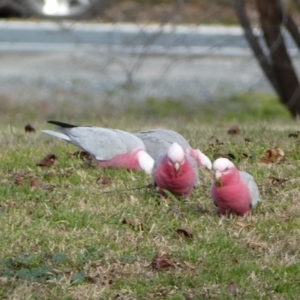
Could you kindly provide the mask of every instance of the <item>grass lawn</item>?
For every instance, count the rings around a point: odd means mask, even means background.
[[[213,103],[190,105],[170,99],[166,100],[150,99],[142,106],[127,107],[112,114],[111,107],[100,107],[91,103],[85,103],[81,106],[64,103],[9,103],[0,98],[0,156],[1,160],[0,187],[0,299],[234,299],[299,299],[300,289],[300,217],[300,196],[299,187],[300,163],[300,144],[299,123],[290,119],[285,110],[271,97],[264,95],[252,95],[246,94]],[[229,217],[219,226],[219,217],[210,197],[211,171],[201,170],[201,186],[194,190],[188,201],[172,198],[156,199],[153,190],[146,187],[151,181],[150,177],[142,173],[123,170],[103,170],[69,154],[79,149],[62,141],[40,134],[40,129],[53,128],[45,122],[48,118],[78,124],[118,128],[130,131],[160,127],[173,129],[183,134],[193,147],[200,149],[213,160],[221,156],[229,157],[239,168],[253,174],[258,184],[263,202],[245,218]],[[280,163],[261,165],[257,163],[266,150],[279,147],[286,153]],[[59,157],[51,167],[39,167],[35,165],[50,152]],[[239,124],[240,132],[235,135],[229,135],[226,130],[233,124]],[[37,132],[26,133],[23,127],[30,122]]]

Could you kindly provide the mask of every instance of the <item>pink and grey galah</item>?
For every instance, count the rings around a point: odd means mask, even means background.
[[[232,162],[226,158],[219,158],[213,162],[214,180],[212,183],[211,192],[212,200],[217,207],[222,217],[226,216],[228,214],[235,214],[239,216],[243,216],[253,207],[257,205],[257,203],[261,201],[258,188],[253,176],[246,172],[238,170]]]
[[[189,197],[194,187],[198,186],[199,177],[198,168],[196,162],[189,155],[185,153],[182,147],[178,143],[174,143],[169,146],[166,154],[163,155],[155,161],[155,162],[152,174],[152,178],[155,185],[158,189],[161,194],[165,196],[164,190],[165,190],[176,196],[181,196],[185,198]]]
[[[171,144],[175,142],[179,144],[183,148],[185,153],[188,154],[195,159],[198,166],[203,167],[210,169],[212,168],[212,164],[209,158],[198,149],[192,149],[188,141],[179,133],[172,130],[166,129],[150,129],[152,130],[147,130],[134,133],[134,135],[140,138],[144,143],[146,147],[147,151],[155,160],[167,152],[168,148]]]
[[[122,168],[134,170],[144,170],[147,174],[151,174],[154,164],[154,160],[146,151],[145,145],[139,138],[132,134],[122,130],[97,127],[89,127],[77,126],[60,122],[52,121],[48,121],[48,123],[54,124],[59,132],[48,130],[42,130],[43,133],[62,139],[86,151],[93,156],[101,168]]]

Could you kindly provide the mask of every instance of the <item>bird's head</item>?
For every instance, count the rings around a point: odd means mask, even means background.
[[[184,161],[185,155],[183,148],[177,143],[175,142],[169,147],[167,153],[168,161],[171,166],[172,164],[174,168],[176,173],[178,173],[179,170]]]
[[[226,158],[217,158],[219,159],[215,160],[212,167],[214,172],[214,180],[218,186],[226,185],[226,183],[230,182],[235,175],[237,170],[235,166],[231,161]]]

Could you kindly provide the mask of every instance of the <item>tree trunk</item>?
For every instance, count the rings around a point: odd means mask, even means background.
[[[256,0],[256,5],[260,15],[260,21],[266,42],[269,49],[270,55],[273,65],[275,76],[279,85],[279,94],[281,102],[289,109],[293,116],[297,116],[300,115],[300,88],[298,79],[289,55],[285,46],[283,37],[281,31],[281,26],[284,20],[288,20],[287,15],[281,6],[280,0]]]
[[[286,24],[286,26],[288,30],[293,38],[299,49],[300,49],[300,35],[299,30],[297,26],[293,20],[289,15],[287,15]]]
[[[272,62],[268,56],[264,52],[259,42],[252,29],[251,24],[247,15],[245,8],[245,0],[235,0],[235,7],[236,13],[242,26],[244,30],[245,36],[260,66],[268,79],[279,96],[281,92],[281,89],[276,77]]]

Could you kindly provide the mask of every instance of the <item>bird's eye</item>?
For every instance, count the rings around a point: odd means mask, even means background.
[[[226,166],[225,171],[228,171],[228,167],[227,168]]]

